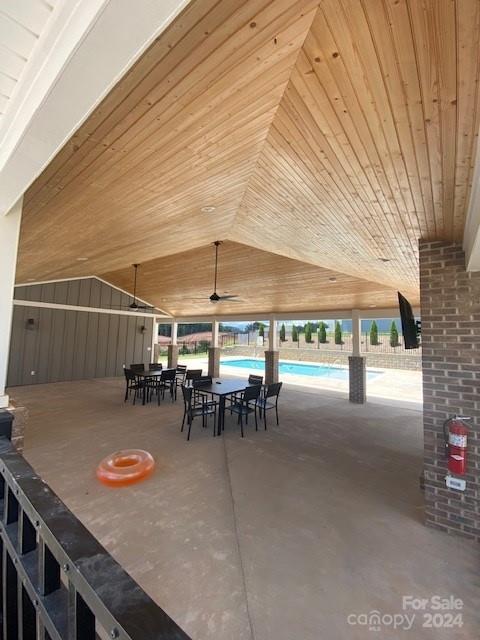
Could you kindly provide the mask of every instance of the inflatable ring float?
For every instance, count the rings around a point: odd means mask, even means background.
[[[126,486],[143,480],[150,476],[154,469],[155,465],[154,459],[149,452],[142,450],[132,449],[114,452],[102,460],[97,468],[96,474],[99,481],[108,486],[115,487]]]

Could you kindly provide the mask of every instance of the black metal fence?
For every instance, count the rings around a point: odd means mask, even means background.
[[[421,348],[413,350],[406,350],[404,344],[402,335],[400,335],[396,344],[393,344],[389,333],[379,333],[375,343],[372,342],[371,335],[369,332],[362,333],[361,346],[362,351],[369,353],[392,354],[415,356],[413,355],[421,356]]]
[[[108,553],[52,491],[35,473],[33,469],[3,433],[0,438],[0,538],[1,592],[0,619],[1,639],[8,640],[91,640],[110,638],[124,640],[191,640],[178,626],[139,586]],[[2,425],[9,424],[4,418]]]

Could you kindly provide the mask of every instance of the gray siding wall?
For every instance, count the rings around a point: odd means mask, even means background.
[[[15,286],[15,299],[48,303],[64,304],[88,307],[128,310],[128,306],[132,301],[132,297],[94,278],[21,286]],[[152,313],[153,310],[148,309],[141,312]]]
[[[7,385],[13,386],[123,375],[123,365],[128,366],[132,363],[151,362],[151,341],[153,322],[151,318],[70,310],[61,310],[38,307],[25,307],[14,305]],[[111,308],[112,299],[119,300],[122,293],[94,279],[89,279],[25,287],[16,287],[15,298],[37,301]],[[28,328],[28,319],[34,319],[33,328]],[[143,325],[146,332],[140,331]],[[127,297],[127,305],[131,300]]]

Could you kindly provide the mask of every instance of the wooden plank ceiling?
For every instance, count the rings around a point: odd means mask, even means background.
[[[225,240],[219,249],[217,294],[238,295],[238,302],[224,301],[213,305],[209,300],[214,285],[214,249],[212,245],[170,256],[166,256],[141,264],[138,271],[137,292],[140,297],[176,316],[247,313],[253,310],[257,313],[312,311],[376,307],[389,308],[397,304],[397,290],[385,286],[256,249],[252,247]],[[129,267],[121,270],[101,274],[102,278],[124,290],[132,290],[133,268]]]
[[[147,263],[152,274],[159,264],[157,285],[151,274],[151,301],[182,315],[204,310],[181,293],[190,286],[180,279],[175,287],[165,286],[162,257],[181,253],[197,279],[195,259],[208,255],[208,243],[220,237],[275,254],[279,271],[285,267],[282,256],[296,260],[298,290],[303,292],[302,309],[319,308],[318,293],[303,286],[300,262],[346,274],[345,289],[328,299],[333,308],[344,308],[343,294],[353,295],[348,287],[355,282],[363,298],[351,301],[368,307],[369,294],[375,303],[394,286],[418,300],[418,238],[461,240],[472,176],[479,122],[480,4],[475,0],[195,0],[154,44],[82,126],[25,195],[17,281],[110,273],[127,287],[128,266],[134,262]],[[234,305],[236,312],[288,309],[292,295],[282,296],[273,278],[263,294],[262,309],[251,287],[261,286],[250,258],[260,259],[260,252],[238,260],[232,272],[246,306]],[[208,269],[205,262],[201,291],[210,293]],[[204,206],[215,206],[214,213],[201,213]],[[374,281],[381,289],[368,289]]]

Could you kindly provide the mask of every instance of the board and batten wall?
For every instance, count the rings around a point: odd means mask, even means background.
[[[123,375],[123,366],[133,363],[150,362],[153,318],[87,311],[15,305],[13,315],[7,385],[13,386]],[[22,300],[117,310],[131,302],[131,298],[114,288],[94,278],[19,287],[15,287],[15,300]]]

